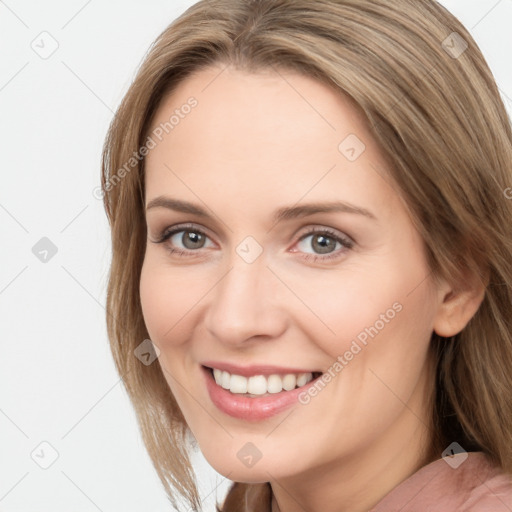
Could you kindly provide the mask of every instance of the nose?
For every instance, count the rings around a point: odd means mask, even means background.
[[[282,294],[279,281],[267,267],[262,257],[253,263],[247,263],[235,254],[231,268],[210,293],[210,298],[204,318],[205,327],[211,335],[224,344],[238,345],[245,344],[249,341],[277,338],[285,331],[288,325],[288,318],[285,309],[279,299]]]

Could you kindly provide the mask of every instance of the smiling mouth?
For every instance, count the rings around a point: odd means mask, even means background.
[[[258,374],[248,377],[232,373],[215,368],[202,367],[209,372],[216,384],[232,394],[247,397],[254,398],[274,395],[280,393],[290,391],[304,386],[322,375],[322,372],[291,373],[280,373],[265,375]]]

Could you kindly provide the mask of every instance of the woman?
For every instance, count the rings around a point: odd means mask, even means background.
[[[105,144],[102,182],[105,206],[112,230],[113,256],[108,292],[108,331],[116,363],[134,405],[149,454],[173,503],[177,491],[195,510],[201,507],[188,456],[187,433],[193,434],[210,465],[234,482],[220,511],[279,511],[512,510],[512,313],[512,204],[506,191],[512,186],[512,134],[509,120],[490,70],[471,36],[455,18],[433,0],[254,0],[203,0],[186,11],[156,40],[115,116]]]

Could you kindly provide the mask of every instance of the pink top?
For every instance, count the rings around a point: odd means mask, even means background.
[[[390,491],[370,512],[512,512],[512,478],[501,472],[500,468],[496,466],[481,452],[460,453],[445,459],[439,459],[425,466]],[[221,511],[226,512],[271,512],[270,506],[272,494],[270,484],[250,484],[234,483],[228,493]]]
[[[437,460],[423,467],[388,493],[370,512],[411,512],[426,511],[491,512],[512,512],[512,479],[501,472],[500,468],[496,466],[481,452],[459,453],[451,457]]]

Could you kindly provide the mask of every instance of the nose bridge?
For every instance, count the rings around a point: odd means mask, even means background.
[[[261,257],[249,263],[237,254],[234,253],[230,269],[213,290],[205,318],[206,326],[210,333],[221,341],[231,343],[239,343],[258,335],[269,336],[278,336],[285,326],[285,320],[282,312],[275,302],[272,283],[273,275],[266,266],[265,260]]]

